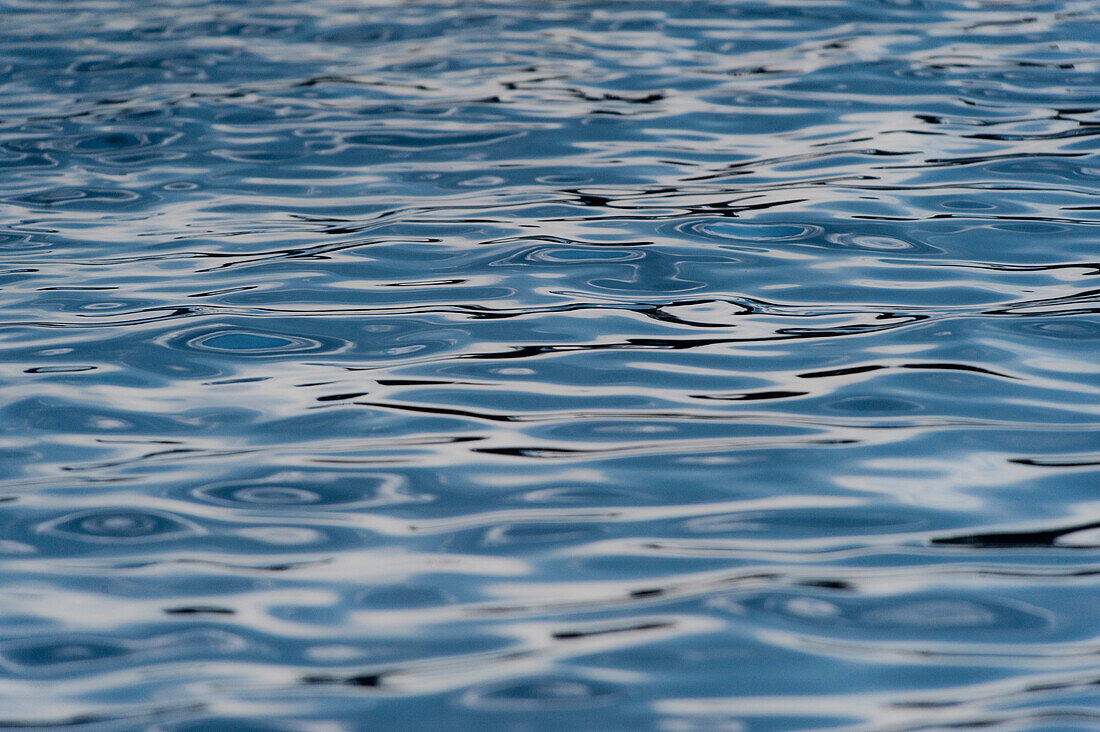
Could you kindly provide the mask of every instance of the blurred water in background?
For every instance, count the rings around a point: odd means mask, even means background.
[[[1100,317],[1100,6],[1087,0],[867,0],[462,2],[1,0],[0,10],[0,727],[114,730],[754,730],[1100,729],[1100,493]]]

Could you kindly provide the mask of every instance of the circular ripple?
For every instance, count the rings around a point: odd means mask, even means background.
[[[92,542],[101,543],[161,541],[199,533],[198,527],[174,516],[160,513],[130,510],[99,510],[68,515],[46,523],[38,529],[42,532]]]
[[[86,664],[116,658],[130,654],[132,649],[120,642],[104,640],[52,639],[32,640],[16,643],[0,650],[0,657],[7,665],[17,667],[20,672],[72,664]]]
[[[242,355],[279,355],[288,353],[309,352],[323,350],[326,346],[320,341],[310,338],[238,329],[228,329],[205,334],[187,339],[184,343],[185,347],[193,350]]]
[[[276,486],[247,486],[233,491],[231,497],[235,502],[250,503],[265,505],[303,505],[321,502],[321,496],[314,492],[299,488]]]
[[[531,250],[525,261],[561,264],[578,263],[597,263],[630,261],[644,258],[644,252],[625,250],[617,250],[604,247],[599,249],[584,248],[546,247]]]
[[[677,233],[745,243],[771,243],[801,241],[820,236],[823,232],[822,227],[813,224],[789,223],[756,224],[731,222],[718,220],[694,221],[687,224],[678,224],[673,228]]]
[[[325,476],[311,475],[307,478],[291,476],[275,476],[268,480],[225,483],[202,487],[192,491],[192,496],[201,500],[238,508],[321,507],[349,507],[393,502],[401,496],[404,482],[400,476],[391,474],[363,474],[352,477],[341,476],[325,480]]]
[[[984,631],[998,634],[1046,628],[1051,623],[1041,609],[1008,600],[943,596],[877,598],[836,600],[806,595],[770,594],[732,602],[720,600],[714,605],[729,605],[728,609],[734,610],[733,605],[765,617],[802,624],[809,623],[816,631],[842,630],[846,632],[856,630],[889,637],[904,634],[948,633],[962,631]]]
[[[851,248],[880,251],[895,251],[912,250],[920,248],[925,249],[931,249],[926,246],[921,247],[911,242],[892,236],[876,234],[860,234],[841,233],[828,235],[826,239],[831,243]]]

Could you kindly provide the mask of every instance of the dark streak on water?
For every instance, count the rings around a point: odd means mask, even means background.
[[[364,729],[759,730],[1100,729],[1100,497],[1100,281],[1100,7],[1090,0],[831,0],[445,3],[0,0],[0,426],[0,728],[359,730]]]

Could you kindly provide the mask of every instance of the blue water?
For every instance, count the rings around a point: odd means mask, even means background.
[[[90,730],[575,730],[1100,730],[1100,5],[1090,0],[846,0],[517,2],[1,0],[0,38],[0,727]]]

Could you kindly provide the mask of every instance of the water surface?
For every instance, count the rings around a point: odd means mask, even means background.
[[[1099,728],[1100,384],[1100,188],[1100,10],[1089,0],[869,0],[460,2],[1,0],[0,22],[0,727],[114,730],[874,730]]]

